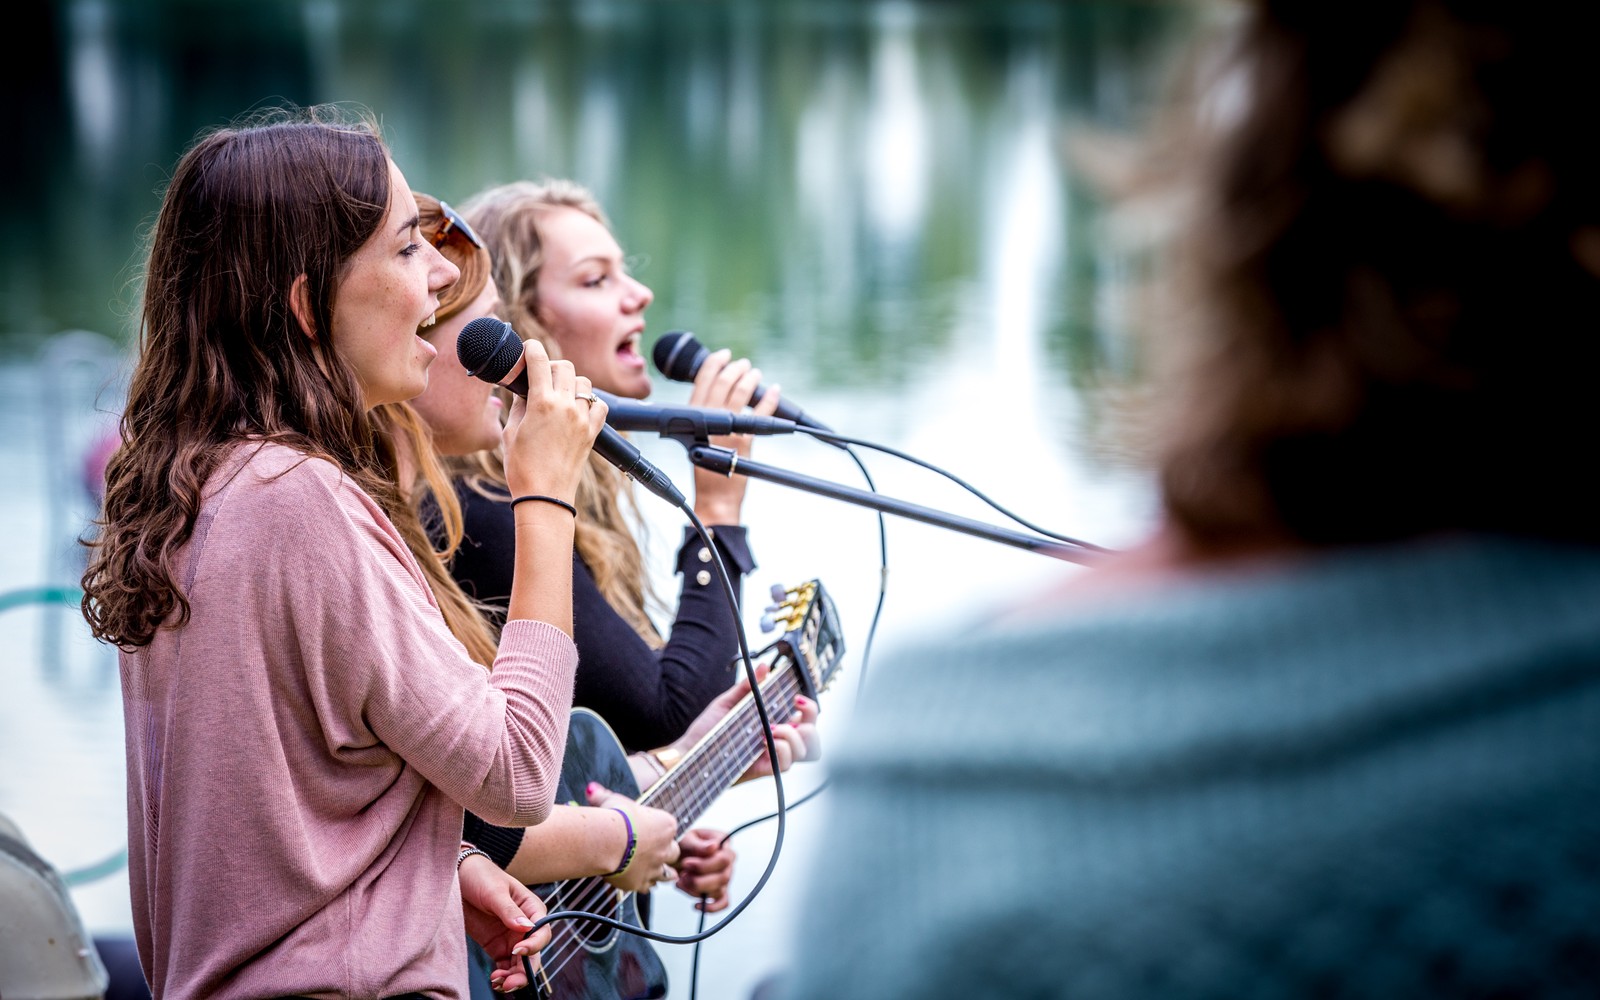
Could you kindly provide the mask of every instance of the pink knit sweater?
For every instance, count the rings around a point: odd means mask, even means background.
[[[239,447],[212,479],[194,532],[175,564],[193,617],[121,659],[128,767],[129,865],[137,945],[155,997],[380,997],[414,990],[452,999],[467,996],[463,920],[454,863],[465,807],[499,824],[529,826],[548,815],[562,755],[577,655],[569,636],[545,622],[513,621],[506,627],[492,676],[471,660],[446,627],[424,577],[392,524],[373,501],[331,464],[276,445]]]

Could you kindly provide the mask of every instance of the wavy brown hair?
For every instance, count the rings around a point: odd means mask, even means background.
[[[1504,532],[1596,541],[1600,497],[1583,459],[1597,415],[1592,381],[1600,361],[1600,151],[1588,131],[1595,7],[1456,0],[1362,0],[1338,4],[1267,0],[1249,4],[1182,137],[1194,153],[1192,216],[1179,257],[1193,328],[1177,374],[1160,473],[1165,503],[1176,526],[1200,544],[1227,544],[1273,536],[1316,545],[1375,542],[1451,530]]]
[[[274,111],[201,136],[178,162],[150,237],[140,317],[139,354],[120,427],[122,443],[108,464],[103,512],[83,581],[82,611],[96,637],[124,648],[147,645],[160,627],[178,627],[191,613],[174,571],[175,555],[192,534],[206,482],[233,445],[248,441],[277,442],[335,463],[387,512],[399,510],[399,494],[382,461],[354,374],[341,361],[331,335],[335,296],[352,255],[378,230],[390,200],[389,154],[374,121],[331,106]],[[307,337],[290,308],[291,286],[303,274],[315,338]]]
[[[556,179],[539,182],[519,181],[482,191],[462,205],[461,213],[486,243],[505,318],[524,340],[537,339],[552,358],[561,358],[559,347],[539,319],[538,275],[545,258],[539,221],[552,209],[562,207],[579,210],[611,228],[598,202],[588,190],[570,181]],[[632,482],[598,455],[591,455],[574,499],[578,510],[575,546],[605,599],[647,643],[659,648],[664,642],[646,610],[658,603],[646,577],[641,549],[624,508],[632,512],[632,523],[640,524]],[[453,467],[473,486],[489,496],[503,496],[504,474],[496,454],[480,454],[457,461]]]

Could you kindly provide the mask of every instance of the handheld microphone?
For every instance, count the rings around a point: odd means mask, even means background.
[[[637,430],[658,432],[662,435],[687,435],[702,440],[710,435],[741,434],[767,435],[795,432],[797,425],[791,420],[706,407],[655,405],[613,395],[600,390],[594,390],[596,396],[608,404],[607,424],[619,430]]]
[[[500,385],[525,398],[529,390],[522,341],[510,324],[493,317],[481,317],[466,324],[457,339],[457,358],[470,375]],[[593,451],[651,492],[677,507],[686,507],[686,499],[664,474],[649,462],[611,427],[605,426],[593,442]]]
[[[657,370],[668,379],[691,383],[710,351],[697,340],[692,333],[681,331],[669,331],[657,340],[653,348],[652,357]],[[802,426],[827,432],[833,429],[805,413],[799,406],[786,398],[780,400],[775,416]],[[765,386],[758,385],[752,394],[751,403],[759,402],[765,392]]]

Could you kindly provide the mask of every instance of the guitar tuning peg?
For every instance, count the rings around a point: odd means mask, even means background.
[[[786,600],[788,592],[786,588],[780,583],[775,583],[771,585],[770,592],[771,599],[776,603],[781,604]]]
[[[764,633],[771,633],[776,627],[776,622],[773,616],[769,614],[761,617],[759,624],[760,630]],[[768,609],[769,611],[774,609]]]

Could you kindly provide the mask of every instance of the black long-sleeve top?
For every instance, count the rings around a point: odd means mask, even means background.
[[[603,717],[629,752],[664,746],[681,735],[708,703],[734,683],[738,649],[735,626],[709,553],[690,526],[675,558],[682,581],[676,615],[664,647],[655,650],[605,601],[587,565],[574,552],[573,573],[574,638],[579,654],[573,704],[591,709]],[[503,609],[509,604],[515,531],[512,509],[506,500],[490,499],[458,482],[465,534],[450,571],[470,596]],[[738,595],[744,578],[755,566],[743,526],[714,526],[710,531]]]
[[[573,705],[594,710],[610,725],[627,752],[657,748],[675,740],[710,702],[732,684],[736,675],[736,628],[709,553],[693,528],[688,526],[675,563],[683,579],[676,616],[665,645],[655,650],[604,599],[587,565],[573,552],[574,639],[579,653]],[[455,489],[462,509],[464,537],[451,564],[451,573],[468,595],[503,611],[508,607],[513,575],[515,521],[508,494],[492,499],[458,481]],[[486,851],[501,868],[507,867],[521,844],[523,829],[494,826],[468,811],[462,838]],[[755,567],[743,526],[715,526],[709,529],[739,597],[744,577]],[[640,897],[641,917],[648,920],[647,897]]]

